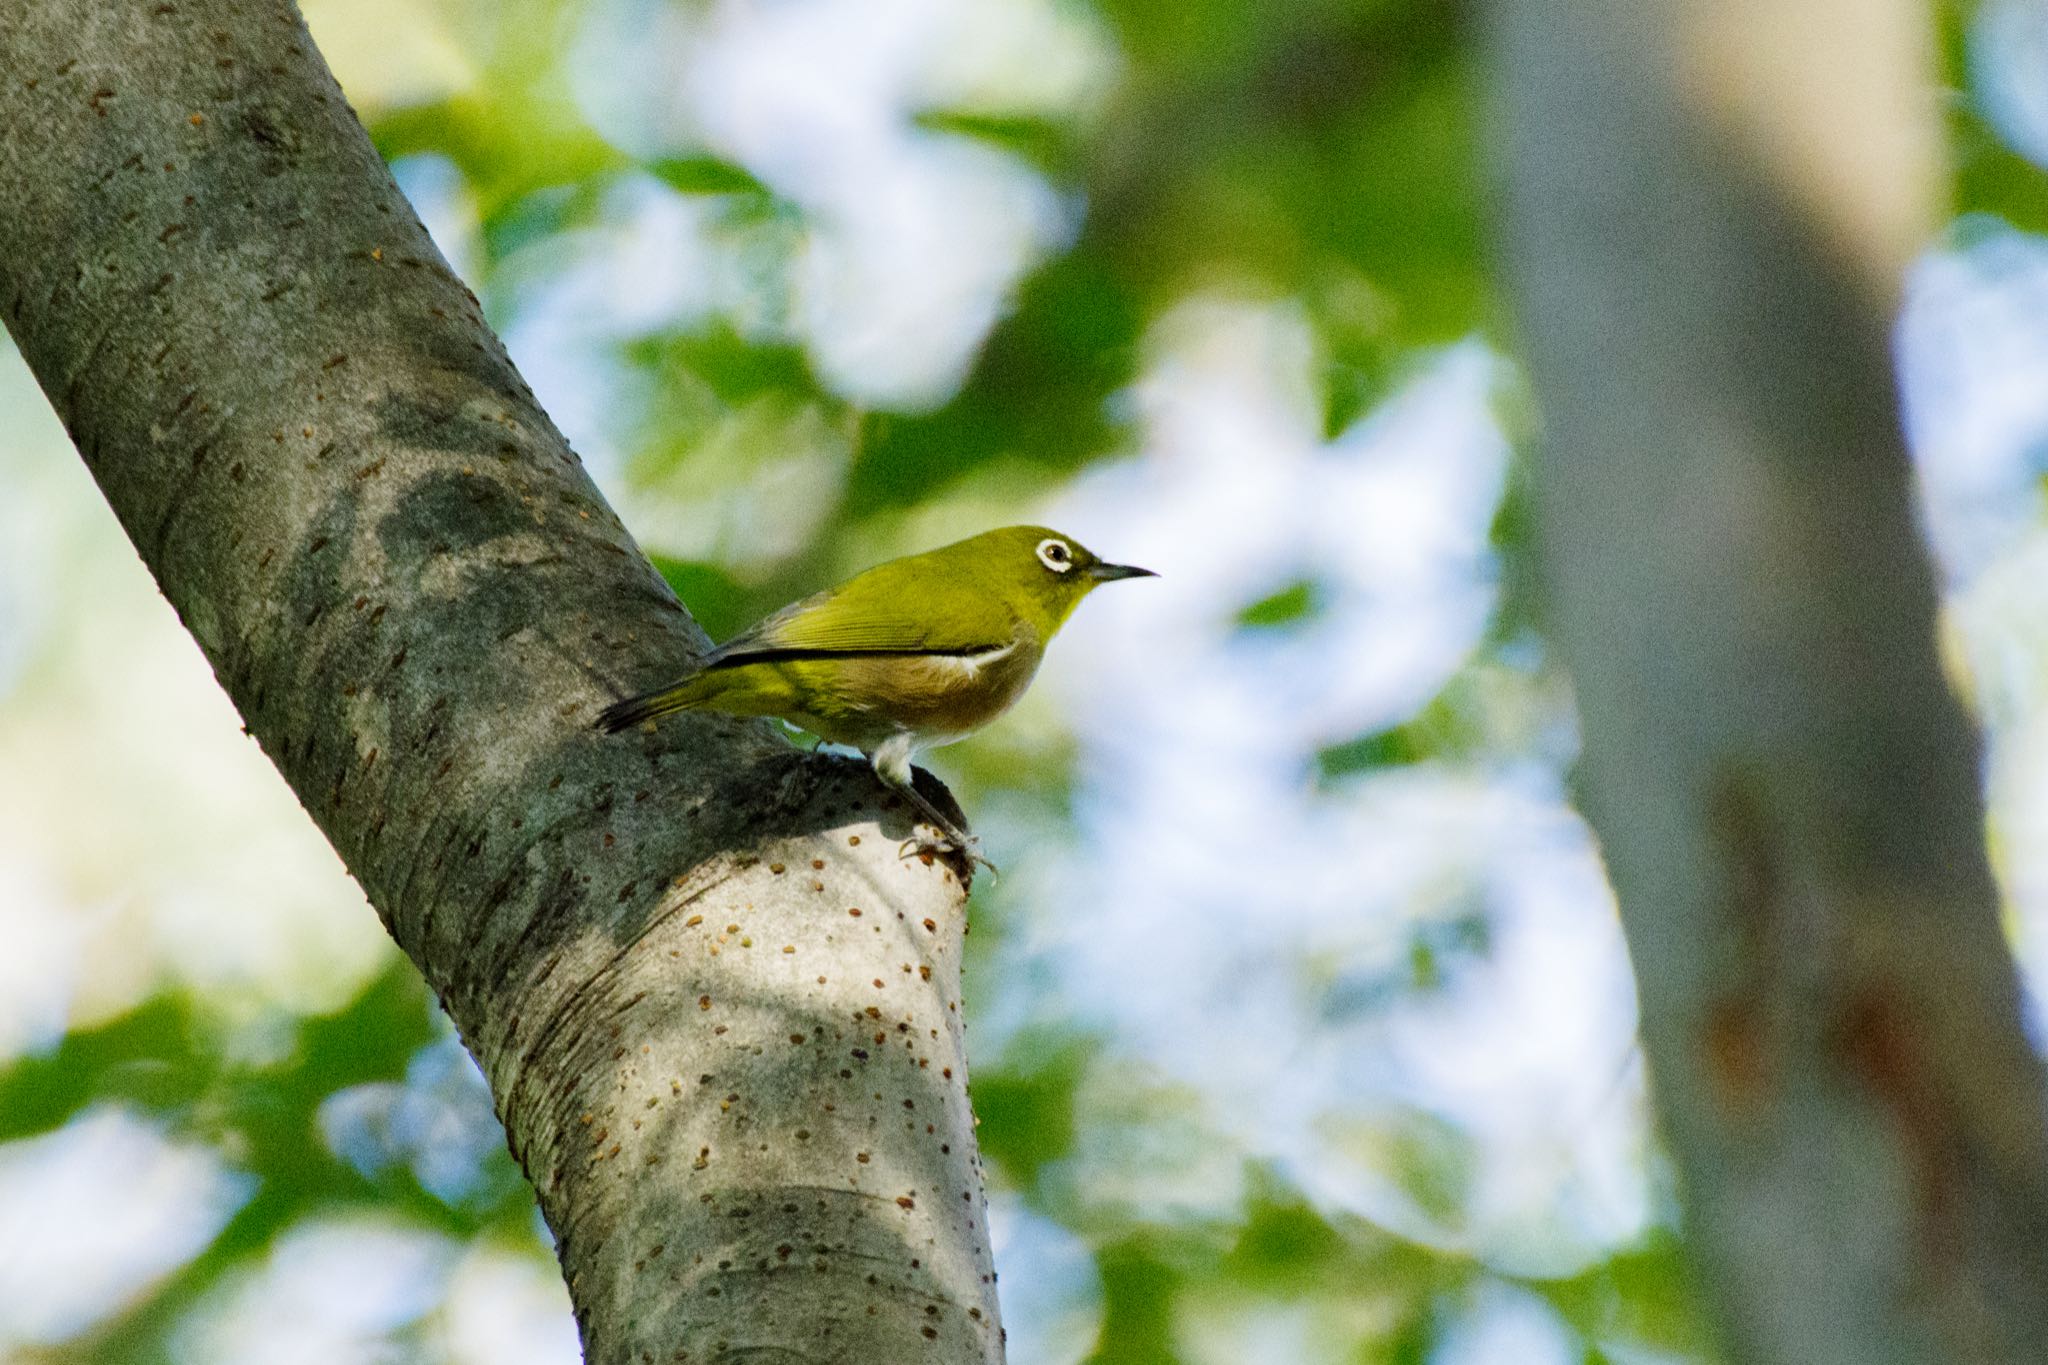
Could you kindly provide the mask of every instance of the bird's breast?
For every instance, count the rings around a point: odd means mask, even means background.
[[[1010,707],[1027,688],[1042,656],[1042,649],[1031,641],[1017,640],[997,649],[974,654],[877,657],[852,661],[845,685],[869,713],[886,716],[897,726],[929,738],[926,743],[961,737],[988,724]]]

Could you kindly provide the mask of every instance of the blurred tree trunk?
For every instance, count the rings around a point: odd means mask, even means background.
[[[705,717],[614,740],[589,728],[598,704],[671,674],[704,640],[589,482],[399,193],[286,0],[40,0],[0,7],[0,303],[6,322],[129,535],[247,722],[442,1000],[488,1076],[513,1150],[540,1193],[592,1361],[996,1362],[1002,1352],[956,1006],[965,889],[952,870],[896,858],[908,822],[860,765],[801,757],[763,728]]]
[[[1544,425],[1534,498],[1553,629],[1575,679],[1584,730],[1583,783],[1623,910],[1659,1113],[1681,1176],[1690,1231],[1731,1358],[1754,1365],[1944,1365],[2048,1359],[2048,1135],[2042,1071],[2023,1032],[2020,999],[1984,851],[1976,736],[1937,667],[1933,578],[1917,537],[1886,341],[1898,270],[1931,221],[1939,173],[1922,6],[1837,0],[1498,0],[1493,53],[1508,194],[1504,244]]]

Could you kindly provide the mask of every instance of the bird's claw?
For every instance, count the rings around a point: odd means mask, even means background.
[[[999,874],[998,867],[979,852],[980,840],[972,835],[961,837],[945,832],[929,834],[922,830],[899,844],[899,859],[917,856],[929,862],[934,856],[957,852],[971,864],[987,868],[991,874]]]

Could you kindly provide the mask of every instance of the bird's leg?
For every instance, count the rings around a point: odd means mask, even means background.
[[[921,793],[916,790],[910,761],[911,747],[908,736],[895,736],[884,742],[870,757],[875,773],[886,785],[905,796],[942,836],[940,841],[929,840],[920,834],[906,841],[899,849],[899,856],[910,856],[908,850],[920,854],[957,850],[972,862],[996,871],[996,866],[979,852],[979,838],[960,828]]]

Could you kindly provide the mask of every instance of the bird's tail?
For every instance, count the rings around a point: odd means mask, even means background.
[[[715,684],[707,685],[706,674],[700,673],[677,683],[621,700],[605,708],[596,718],[596,727],[607,734],[617,733],[651,720],[700,705],[717,690]]]

